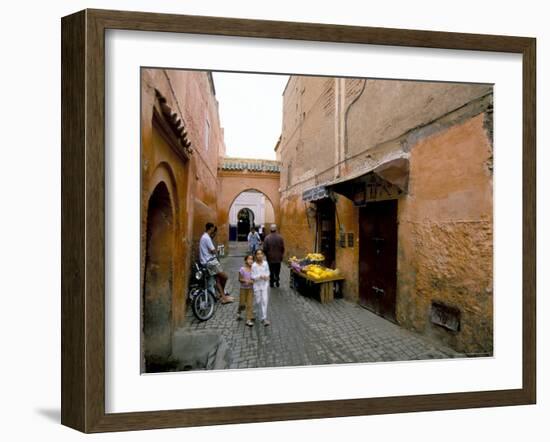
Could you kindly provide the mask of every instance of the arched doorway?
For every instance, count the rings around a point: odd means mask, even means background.
[[[238,211],[237,217],[237,241],[246,241],[249,233],[252,227],[255,227],[255,218],[254,213],[251,209],[247,208],[243,208]]]
[[[143,349],[146,372],[161,371],[171,353],[172,311],[173,259],[173,249],[174,227],[172,207],[169,193],[165,183],[161,181],[155,188],[149,200],[147,215],[146,246],[143,293]]]
[[[258,228],[263,225],[268,229],[271,224],[275,223],[275,213],[273,205],[271,201],[264,193],[254,189],[248,189],[239,193],[231,202],[228,212],[229,229],[228,236],[229,241],[246,241],[249,232],[252,226]]]

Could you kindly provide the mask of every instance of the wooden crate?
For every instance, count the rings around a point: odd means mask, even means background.
[[[344,279],[342,276],[332,278],[328,280],[319,281],[311,278],[304,274],[291,269],[290,287],[305,296],[312,296],[318,298],[322,304],[334,301],[335,284],[341,284]]]
[[[320,298],[320,302],[324,304],[327,303],[332,302],[334,299],[334,282],[332,281],[327,281],[329,282],[324,282],[319,284],[320,292],[319,294]]]

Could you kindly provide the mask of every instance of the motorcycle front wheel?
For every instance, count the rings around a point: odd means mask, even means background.
[[[193,312],[196,318],[200,321],[205,321],[211,318],[214,312],[215,300],[213,296],[206,290],[201,290],[200,293],[195,296],[193,300],[192,305]]]

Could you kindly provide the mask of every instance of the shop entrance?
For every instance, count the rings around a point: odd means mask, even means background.
[[[370,203],[360,209],[359,219],[360,223],[359,248],[359,287],[361,304],[378,315],[395,322],[396,314],[397,252],[397,199]]]
[[[336,238],[335,233],[335,213],[336,209],[334,203],[331,199],[327,198],[317,201],[317,226],[318,230],[317,235],[318,252],[322,253],[325,257],[324,265],[333,268],[335,261],[335,242]]]

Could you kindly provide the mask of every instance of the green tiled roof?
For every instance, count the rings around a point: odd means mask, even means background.
[[[222,162],[220,165],[220,169],[225,170],[233,170],[237,171],[242,170],[247,170],[253,172],[263,172],[280,173],[280,163],[277,161],[265,160],[243,159],[236,159],[227,158],[222,160]]]

